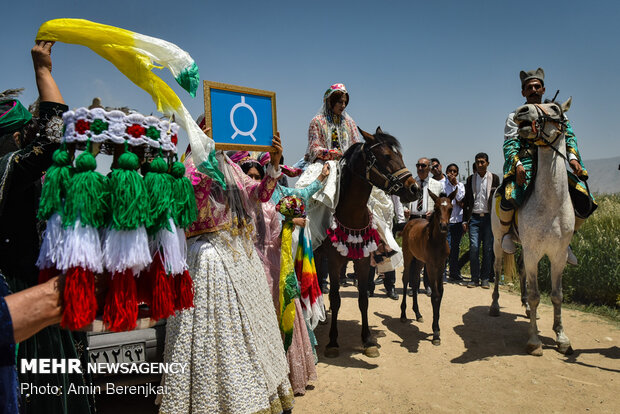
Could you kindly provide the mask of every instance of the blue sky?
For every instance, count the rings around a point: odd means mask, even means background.
[[[492,172],[501,173],[503,128],[507,114],[522,104],[518,72],[541,67],[545,68],[547,93],[551,98],[558,88],[562,100],[573,95],[573,106],[568,115],[579,140],[580,150],[585,160],[620,156],[617,122],[619,116],[620,66],[620,3],[611,1],[516,2],[512,1],[306,1],[200,1],[190,2],[110,0],[97,2],[71,1],[8,2],[3,7],[5,41],[1,47],[0,89],[25,86],[24,103],[32,102],[37,95],[29,52],[40,24],[53,18],[82,18],[123,28],[170,41],[189,52],[198,64],[202,79],[276,91],[278,126],[284,140],[286,163],[293,163],[305,153],[308,123],[320,107],[323,93],[331,83],[345,82],[351,99],[348,111],[362,129],[373,131],[378,125],[401,140],[406,164],[412,169],[420,156],[438,157],[445,167],[454,161],[462,168],[480,150],[489,153]],[[157,113],[149,95],[127,80],[115,67],[85,47],[58,43],[53,48],[54,76],[69,107],[87,106],[96,95],[108,106],[127,106],[145,113]],[[167,71],[157,71],[177,92],[195,118],[205,110],[202,93],[193,99],[178,86]]]

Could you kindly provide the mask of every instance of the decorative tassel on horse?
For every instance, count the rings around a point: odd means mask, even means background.
[[[368,225],[361,229],[353,229],[342,225],[334,215],[332,221],[331,227],[326,230],[327,235],[335,249],[343,256],[352,259],[358,259],[369,256],[373,252],[377,250],[380,237],[376,226],[373,222],[371,212],[369,215],[370,219]]]

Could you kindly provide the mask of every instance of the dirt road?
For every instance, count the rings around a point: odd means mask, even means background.
[[[620,330],[608,322],[594,315],[563,308],[564,327],[574,349],[573,355],[565,356],[555,350],[555,335],[552,330],[553,307],[542,304],[539,308],[539,327],[545,353],[541,358],[525,354],[528,324],[518,296],[503,291],[500,298],[501,317],[489,317],[488,310],[491,300],[491,290],[447,284],[445,288],[440,322],[442,342],[440,346],[432,346],[432,310],[428,296],[419,295],[424,323],[399,321],[400,302],[386,298],[383,286],[379,286],[369,304],[369,322],[382,354],[377,358],[368,358],[361,353],[361,329],[356,286],[341,287],[342,304],[339,325],[340,357],[327,359],[323,354],[328,338],[329,325],[319,325],[315,332],[319,342],[318,379],[304,396],[296,397],[295,413],[409,413],[428,412],[505,413],[533,413],[620,412]],[[411,298],[407,297],[408,317],[412,319]],[[402,299],[401,289],[396,289]]]

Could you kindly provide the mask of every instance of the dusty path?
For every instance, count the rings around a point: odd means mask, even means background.
[[[381,357],[371,359],[361,353],[361,329],[356,286],[341,287],[342,302],[339,325],[340,357],[324,358],[323,351],[328,339],[329,324],[317,326],[316,333],[319,343],[318,379],[305,395],[296,398],[295,413],[414,413],[422,412],[531,413],[620,412],[620,330],[597,316],[563,308],[564,327],[575,351],[571,356],[560,355],[554,348],[553,307],[544,304],[539,307],[540,314],[539,327],[544,349],[543,357],[528,356],[525,352],[528,324],[518,296],[505,292],[500,297],[501,317],[489,317],[488,310],[491,300],[491,290],[446,284],[440,321],[442,344],[436,347],[431,344],[432,310],[428,296],[419,295],[423,323],[399,321],[400,302],[386,298],[383,286],[379,286],[369,304],[369,321],[372,331],[380,346]],[[411,298],[407,297],[408,317],[412,319]],[[402,289],[396,289],[402,299]]]

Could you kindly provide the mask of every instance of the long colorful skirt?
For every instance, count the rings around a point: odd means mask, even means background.
[[[279,413],[293,408],[293,393],[288,377],[288,365],[271,296],[263,267],[251,241],[222,231],[188,240],[188,259],[189,271],[193,278],[195,290],[194,307],[168,319],[164,361],[189,364],[185,373],[165,375],[161,382],[170,390],[161,399],[160,413]]]

